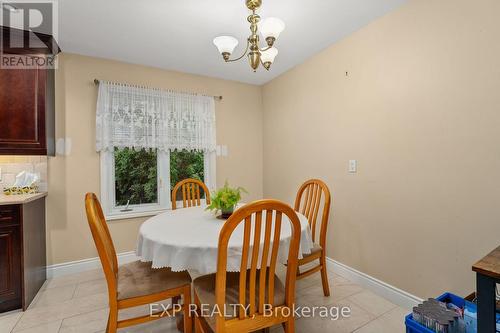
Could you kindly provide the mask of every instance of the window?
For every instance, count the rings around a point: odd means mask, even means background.
[[[167,152],[146,149],[136,150],[127,148],[121,149],[116,148],[113,152],[101,152],[101,199],[107,219],[117,219],[142,216],[154,215],[171,207],[171,191],[177,182],[187,178],[195,178],[205,182],[209,188],[213,188],[213,175],[215,167],[215,154],[196,151],[178,150]]]
[[[146,88],[104,81],[99,84],[96,112],[96,149],[101,158],[101,202],[107,219],[117,219],[153,215],[171,207],[171,187],[184,178],[197,178],[203,181],[209,189],[214,189],[215,179],[216,128],[214,98],[197,94],[179,93],[167,90]]]

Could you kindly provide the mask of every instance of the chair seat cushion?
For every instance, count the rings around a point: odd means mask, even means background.
[[[209,309],[207,313],[211,313],[213,308],[216,303],[215,294],[215,286],[216,274],[210,274],[196,278],[193,283],[193,287],[202,305]],[[238,316],[240,307],[234,309],[233,305],[239,304],[239,282],[240,272],[227,272],[226,279],[226,308],[228,313],[226,313],[226,320]],[[273,306],[285,305],[285,287],[279,278],[275,274],[274,285],[274,299]],[[256,288],[255,297],[256,307],[259,303],[259,271],[257,271]],[[205,316],[204,318],[215,333],[215,317]],[[249,303],[249,276],[250,272],[247,272],[246,307]],[[268,286],[267,284],[265,293],[267,302]],[[233,309],[236,310],[233,314]]]
[[[314,244],[314,245],[312,249],[311,248],[311,253],[307,254],[303,254],[303,258],[305,258],[311,256],[315,254],[317,254],[317,253],[322,251],[322,247],[319,244],[315,243]]]
[[[191,278],[188,272],[172,272],[170,268],[153,269],[150,262],[136,261],[120,266],[118,270],[117,289],[117,298],[120,300],[153,294],[188,285],[191,283]]]

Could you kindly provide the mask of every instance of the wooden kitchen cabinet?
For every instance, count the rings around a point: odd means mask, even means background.
[[[47,155],[46,111],[51,112],[45,108],[46,84],[46,70],[38,69],[0,69],[0,153],[5,154],[42,155]]]
[[[8,311],[22,307],[21,266],[21,227],[19,222],[18,207],[14,206],[0,206],[0,311]]]
[[[25,309],[29,306],[46,279],[46,252],[45,229],[45,199],[43,194],[29,198],[24,203],[0,205],[0,313],[17,309]]]
[[[50,68],[16,69],[7,68],[0,68],[0,155],[55,155],[55,90],[54,69]],[[7,29],[12,39],[20,39],[25,37],[23,31],[1,27],[2,35]],[[19,56],[31,59],[38,56],[44,57],[43,54],[32,56],[23,53],[22,49],[9,52],[19,52]],[[59,52],[59,48],[53,49],[47,48],[47,52]],[[32,33],[27,35],[30,39],[39,38]],[[13,53],[6,53],[2,55],[7,57]]]

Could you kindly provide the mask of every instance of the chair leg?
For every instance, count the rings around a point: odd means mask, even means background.
[[[326,261],[326,257],[324,253],[323,253],[320,260],[322,267],[321,272],[322,282],[324,294],[325,298],[326,297],[330,296],[330,290],[329,286],[327,268]]]
[[[110,310],[108,319],[108,323],[106,331],[106,333],[115,333],[117,332],[118,312],[117,308],[111,307]]]
[[[176,322],[177,330],[180,332],[184,332],[185,328],[184,323],[184,314],[182,313],[174,313]],[[172,304],[172,309],[174,310],[176,309],[176,305],[180,303],[181,297],[179,296],[175,296],[174,298],[173,296],[171,300]]]
[[[192,333],[192,328],[193,318],[192,318],[190,313],[191,297],[191,287],[187,286],[184,291],[184,295],[183,293],[184,299],[184,333]]]
[[[295,322],[294,318],[292,318],[290,319],[284,323],[284,329],[285,333],[295,333]]]
[[[202,328],[201,320],[200,315],[201,317],[200,310],[200,301],[195,291],[194,293],[195,303],[197,310],[194,319],[195,333],[204,333],[203,329]]]
[[[196,316],[195,319],[195,333],[203,333],[203,331],[201,327],[200,318]]]

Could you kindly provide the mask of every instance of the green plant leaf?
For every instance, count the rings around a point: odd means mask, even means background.
[[[215,211],[216,214],[219,211],[232,211],[241,199],[241,193],[248,193],[245,189],[241,187],[233,188],[230,187],[227,181],[226,181],[223,187],[212,193],[211,198],[211,204],[205,208],[206,210]]]

